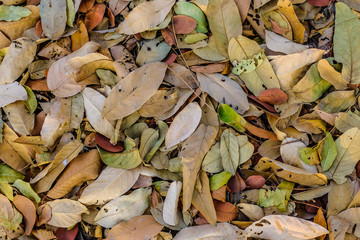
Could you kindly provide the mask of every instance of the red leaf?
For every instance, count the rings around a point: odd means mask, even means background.
[[[177,57],[178,56],[174,53],[172,52],[161,62],[164,62],[168,64],[169,66],[173,63],[174,63]]]
[[[275,105],[283,103],[287,101],[288,97],[286,94],[286,93],[279,89],[266,89],[259,94],[258,99],[264,102],[269,103]]]
[[[70,230],[68,230],[65,228],[58,228],[55,233],[56,236],[58,240],[74,240],[78,232],[78,225],[75,226],[75,227]]]
[[[246,188],[246,184],[245,182],[237,172],[236,172],[234,176],[231,177],[227,184],[228,187],[232,193],[238,193],[242,191]]]
[[[197,24],[196,20],[190,17],[183,15],[177,15],[173,17],[173,26],[169,25],[170,30],[172,30],[174,29],[176,34],[188,34],[192,32],[196,28]]]
[[[86,17],[84,22],[86,27],[88,31],[90,31],[96,27],[101,21],[102,20],[105,13],[106,7],[104,4],[96,4],[87,14],[86,12]]]
[[[119,152],[123,150],[123,147],[121,143],[120,142],[115,145],[111,144],[109,139],[102,135],[98,133],[96,133],[95,138],[96,143],[102,148],[110,152]]]

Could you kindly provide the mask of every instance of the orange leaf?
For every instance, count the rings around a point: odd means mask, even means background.
[[[326,220],[324,216],[322,208],[320,207],[317,212],[316,216],[314,218],[314,223],[316,223],[324,227],[325,228],[327,228],[327,225]],[[321,237],[320,235],[320,240],[324,240],[326,237],[326,235],[322,235]]]
[[[25,233],[26,235],[30,235],[33,228],[35,224],[36,220],[36,209],[34,203],[29,199],[21,195],[16,195],[13,200],[13,202],[15,206],[22,214],[24,216],[26,228],[25,229]]]
[[[228,202],[222,202],[215,200],[214,199],[214,204],[216,212],[218,222],[226,222],[234,220],[237,216],[238,212],[238,208],[234,205]]]
[[[35,32],[38,37],[41,38],[42,33],[43,31],[41,21],[40,19],[39,22],[38,20],[35,26]]]
[[[249,123],[248,122],[247,130],[254,135],[261,138],[270,139],[275,141],[279,141],[278,140],[276,136],[273,132],[260,128],[257,127]]]
[[[211,195],[213,199],[221,201],[221,202],[225,202],[226,200],[226,185],[225,185],[220,188],[216,190],[211,192]]]
[[[275,105],[283,103],[287,101],[288,97],[286,94],[286,93],[279,89],[266,89],[259,94],[258,99],[264,102],[269,103]]]
[[[190,17],[183,15],[177,15],[172,18],[173,28],[170,24],[169,27],[172,31],[174,27],[174,29],[176,34],[188,34],[192,32],[196,28],[197,24],[196,20]]]
[[[170,30],[166,28],[161,30],[161,33],[168,45],[171,46],[176,44],[176,41],[174,33]]]
[[[115,27],[115,19],[114,15],[108,7],[107,8],[107,13],[109,18],[110,26],[111,27]]]
[[[95,138],[96,143],[102,148],[110,152],[119,152],[123,150],[123,147],[121,143],[120,142],[115,145],[111,144],[109,139],[102,135],[98,133],[96,133]]]
[[[94,6],[95,0],[82,0],[78,11],[82,13],[86,13]]]
[[[89,38],[87,30],[85,25],[81,20],[79,23],[79,30],[75,32],[75,33],[71,35],[72,47],[72,51],[75,51],[81,48],[85,43],[89,42]]]
[[[86,27],[88,31],[90,31],[94,29],[101,21],[102,20],[105,13],[106,7],[104,4],[95,4],[93,8],[88,12],[86,13],[85,24]]]
[[[162,230],[163,226],[158,223],[151,215],[144,215],[142,216],[136,217],[126,222],[121,222],[113,227],[108,233],[106,240],[119,240],[140,239],[150,239],[155,236]]]

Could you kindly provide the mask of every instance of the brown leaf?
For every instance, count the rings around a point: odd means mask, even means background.
[[[111,27],[115,27],[115,18],[113,14],[109,8],[107,6],[107,13],[109,18],[110,26]]]
[[[51,219],[52,215],[52,209],[49,205],[45,204],[42,208],[38,208],[37,211],[39,216],[38,223],[37,221],[36,226],[41,226],[41,225],[46,223]]]
[[[235,0],[235,4],[237,5],[240,15],[242,22],[244,22],[248,14],[248,13],[250,6],[251,0]]]
[[[79,21],[79,30],[75,32],[75,33],[71,35],[72,47],[72,51],[75,51],[79,49],[86,43],[89,41],[89,38],[87,30],[85,25],[83,21]]]
[[[86,13],[94,6],[95,2],[95,0],[82,0],[80,5],[78,11],[82,13]]]
[[[51,240],[56,238],[55,234],[51,231],[44,229],[36,229],[38,230],[34,230],[32,233],[37,239],[42,240]]]
[[[78,225],[76,225],[76,226],[69,230],[68,230],[65,228],[58,228],[55,233],[58,240],[73,240],[75,239],[78,232]]]
[[[139,177],[132,187],[132,189],[134,189],[146,187],[150,187],[152,184],[152,178],[150,176],[140,175],[139,176]]]
[[[239,193],[245,189],[246,188],[246,184],[245,182],[239,174],[239,173],[236,172],[234,176],[231,177],[227,184],[227,185],[232,193]]]
[[[91,133],[85,137],[84,142],[84,146],[91,148],[94,148],[96,145],[97,144],[95,138],[96,133]]]
[[[41,111],[40,113],[36,115],[35,120],[35,124],[33,129],[31,133],[32,136],[40,136],[40,132],[42,128],[46,115],[45,111]]]
[[[327,225],[325,217],[323,213],[323,209],[320,207],[317,212],[316,216],[314,218],[314,223],[316,223],[325,228],[327,228]],[[319,236],[320,240],[324,240],[326,237],[326,235]]]
[[[259,94],[258,99],[264,102],[276,105],[283,103],[287,101],[288,97],[286,94],[286,93],[279,89],[266,89]]]
[[[223,186],[216,190],[211,192],[211,195],[213,199],[218,200],[222,202],[225,202],[226,200],[226,185]]]
[[[198,178],[195,180],[197,181],[193,192],[192,203],[196,209],[198,209],[200,212],[205,218],[209,223],[215,225],[216,223],[216,214],[213,202],[210,191],[209,180],[205,171],[201,171]]]
[[[151,215],[145,215],[136,217],[126,222],[121,222],[113,227],[109,232],[107,236],[106,240],[118,240],[141,239],[150,239],[155,236],[162,230],[163,226],[158,223]]]
[[[35,30],[36,34],[40,39],[43,32],[41,21],[40,19],[39,22],[38,20],[35,26]]]
[[[85,181],[96,179],[100,172],[102,163],[100,160],[100,156],[97,150],[94,149],[86,153],[82,153],[73,160],[69,164],[53,188],[48,192],[47,196],[54,199],[62,197],[71,191],[73,187],[82,185]]]
[[[109,139],[102,135],[98,133],[96,133],[95,136],[95,140],[98,145],[102,148],[110,152],[120,152],[124,149],[121,142],[119,142],[115,145],[112,144]]]
[[[190,68],[193,72],[200,73],[220,73],[224,71],[226,67],[226,63],[213,63],[213,64],[198,66],[191,66]]]
[[[183,15],[175,15],[177,16],[173,16],[172,20],[173,26],[169,25],[169,27],[172,31],[174,29],[176,34],[188,34],[192,32],[196,28],[197,24],[196,20],[190,17]]]
[[[247,127],[247,131],[248,131],[254,135],[261,138],[270,139],[276,141],[277,141],[277,137],[276,136],[273,132],[260,128],[257,127],[249,123],[248,123]]]
[[[214,204],[216,212],[217,220],[219,222],[226,222],[234,220],[237,216],[238,212],[238,208],[234,205],[228,202],[222,202],[215,200],[214,199]]]
[[[34,91],[39,91],[50,92],[50,88],[49,90],[46,79],[41,79],[39,80],[28,80],[26,83],[26,85],[32,89]]]
[[[274,107],[273,105],[260,101],[258,98],[253,95],[248,95],[248,99],[249,98],[253,100],[257,103],[264,107],[271,112],[275,113],[277,112]]]
[[[247,178],[245,182],[246,182],[247,186],[251,189],[257,189],[262,187],[265,184],[265,180],[266,181],[264,177],[260,175],[252,175]]]
[[[175,36],[173,32],[167,28],[165,28],[161,30],[161,33],[166,42],[169,46],[176,45],[176,40]]]
[[[93,30],[101,21],[102,20],[105,13],[106,7],[104,4],[95,4],[94,7],[92,7],[90,11],[86,13],[86,17],[84,22],[87,29],[89,31]]]
[[[25,221],[25,226],[26,226],[25,230],[25,234],[28,235],[30,235],[33,228],[35,224],[36,220],[36,209],[34,203],[29,199],[28,198],[21,195],[16,195],[13,200],[13,202],[16,208],[21,212],[24,217]]]

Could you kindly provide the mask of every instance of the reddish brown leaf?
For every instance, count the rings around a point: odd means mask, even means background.
[[[114,15],[108,7],[107,8],[107,13],[109,18],[110,26],[111,27],[115,27],[115,19]]]
[[[113,227],[108,233],[106,240],[119,240],[140,239],[150,239],[157,235],[161,231],[163,227],[155,220],[153,216],[149,215],[145,215],[136,217],[126,222],[121,222]]]
[[[259,94],[258,99],[264,102],[276,105],[283,103],[287,101],[288,97],[286,94],[286,93],[279,89],[266,89]]]
[[[261,101],[256,97],[253,95],[248,95],[248,99],[249,98],[253,100],[258,103],[264,107],[269,111],[275,113],[277,113],[273,105],[271,105],[267,103]]]
[[[39,80],[28,80],[26,83],[26,85],[32,89],[34,91],[41,91],[50,92],[50,88],[49,90],[46,79],[41,79]]]
[[[202,73],[219,73],[224,71],[226,67],[226,63],[214,63],[212,64],[205,65],[199,66],[191,66],[190,68],[193,72]]]
[[[261,138],[270,139],[276,141],[277,141],[277,137],[276,136],[273,132],[260,128],[257,127],[249,123],[248,122],[247,130],[254,135]]]
[[[96,133],[91,133],[85,137],[84,142],[84,146],[92,148],[96,146],[96,141],[95,139]]]
[[[218,222],[226,222],[234,220],[237,216],[238,212],[238,208],[234,205],[228,202],[222,202],[215,200],[214,199],[214,204],[216,212]]]
[[[58,228],[55,233],[56,236],[58,240],[74,240],[78,232],[78,225],[75,226],[75,227],[70,230],[68,230],[65,228]]]
[[[51,219],[52,215],[52,208],[47,204],[43,205],[44,207],[41,208],[38,221],[36,224],[36,226],[39,226],[46,223]],[[38,210],[39,212],[39,209]]]
[[[168,56],[161,62],[163,62],[167,63],[169,66],[174,63],[177,57],[177,55],[175,53],[171,52],[170,52]]]
[[[34,203],[29,199],[21,195],[16,195],[13,200],[13,202],[15,206],[21,213],[24,217],[25,221],[25,226],[26,226],[25,230],[25,234],[28,235],[30,235],[33,228],[35,224],[36,220],[36,209]]]
[[[42,128],[46,115],[45,111],[41,111],[40,113],[36,115],[35,120],[35,124],[33,129],[31,133],[32,136],[40,136],[40,132]]]
[[[209,224],[209,223],[201,213],[199,213],[197,219],[196,217],[194,221],[196,225],[200,225]]]
[[[102,148],[110,152],[119,152],[123,150],[123,147],[121,142],[119,142],[115,145],[111,144],[109,139],[102,135],[98,133],[96,133],[95,138],[96,143]]]
[[[322,7],[327,6],[330,4],[331,0],[307,0],[307,2],[314,6],[318,7]]]
[[[40,38],[42,34],[43,31],[41,21],[40,19],[39,22],[38,20],[35,26],[35,31],[36,35]]]
[[[82,13],[86,13],[94,6],[95,2],[95,0],[82,0],[78,11]]]
[[[137,180],[134,184],[132,188],[133,189],[135,189],[145,187],[150,187],[152,184],[152,178],[150,176],[140,175],[139,174],[139,178]]]
[[[259,175],[251,175],[253,176],[249,176],[246,180],[246,182],[245,180],[247,186],[251,189],[256,189],[260,188],[264,185],[266,180],[265,179],[265,178]]]
[[[196,28],[197,24],[196,20],[190,17],[183,15],[176,15],[175,17],[174,15],[172,20],[173,26],[171,25],[168,26],[170,30],[174,30],[176,34],[188,34],[192,32]]]
[[[27,5],[39,5],[41,0],[27,0]]]
[[[104,4],[95,4],[93,8],[88,12],[86,13],[86,17],[84,22],[87,29],[89,31],[93,30],[101,21],[102,20],[105,13],[106,7]]]
[[[222,202],[225,202],[226,200],[226,185],[223,186],[216,190],[211,192],[211,195],[213,199],[218,200]]]
[[[231,177],[227,184],[228,187],[232,193],[238,193],[242,191],[246,188],[246,184],[245,182],[237,172],[236,172],[234,176]]]
[[[357,178],[358,177],[360,177],[360,161],[358,161],[355,167],[356,171]]]
[[[161,33],[168,45],[171,46],[176,44],[176,41],[174,33],[170,30],[166,28],[161,30]]]
[[[270,20],[272,27],[273,32],[280,34],[280,35],[285,34],[290,31],[290,30],[284,27],[280,26],[278,22],[275,21],[270,18],[269,20]]]

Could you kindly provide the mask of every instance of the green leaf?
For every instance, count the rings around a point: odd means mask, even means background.
[[[152,128],[148,128],[142,132],[140,143],[140,147],[139,150],[141,158],[144,158],[147,153],[152,149],[158,140],[160,135],[159,131],[156,130]]]
[[[5,182],[0,182],[0,190],[9,200],[13,201],[13,189],[10,184],[9,184]]]
[[[327,171],[332,165],[337,155],[337,151],[335,143],[332,136],[329,132],[326,132],[326,135],[324,143],[322,148],[321,155],[321,164],[323,171]]]
[[[321,97],[326,90],[332,86],[329,82],[321,78],[317,67],[317,63],[316,63],[310,66],[310,68],[305,75],[292,89],[292,90],[297,98],[304,102],[311,102],[315,101]]]
[[[208,27],[207,21],[205,16],[201,9],[195,5],[189,2],[181,1],[183,2],[178,1],[180,2],[177,2],[174,8],[175,13],[179,15],[185,15],[191,17],[195,19],[197,23],[197,28],[196,26],[195,31],[202,33],[207,33],[208,31],[207,27]]]
[[[261,207],[268,207],[275,206],[281,211],[286,211],[286,208],[283,206],[286,206],[285,202],[286,200],[287,191],[285,190],[281,190],[277,188],[275,191],[262,189],[259,190],[259,196],[258,205]]]
[[[225,171],[214,175],[210,177],[210,190],[213,191],[217,190],[228,182],[232,175],[230,172]]]
[[[229,106],[226,104],[221,104],[220,106],[219,104],[218,112],[220,120],[232,127],[241,132],[243,132],[246,130],[247,124],[246,120],[234,110]]]
[[[67,8],[66,6],[67,18],[67,24],[68,26],[73,27],[73,23],[75,19],[75,8],[73,0],[66,0]]]
[[[209,37],[206,34],[202,33],[193,33],[195,34],[190,34],[186,35],[186,36],[184,40],[186,43],[191,44],[198,42],[207,38]]]
[[[222,163],[224,170],[229,172],[233,175],[235,175],[236,170],[239,165],[239,146],[238,142],[237,137],[232,129],[225,129],[222,134],[221,136],[220,145],[220,152]]]
[[[35,200],[38,204],[41,200],[40,197],[38,195],[32,188],[29,183],[24,181],[20,179],[18,179],[14,182],[13,186],[17,188],[23,195],[30,199]]]
[[[228,55],[227,51],[229,40],[242,34],[242,23],[239,12],[237,6],[233,0],[210,0],[206,12],[207,18],[209,22],[209,26],[212,33],[215,38],[216,45],[219,51],[224,57]]]
[[[115,153],[109,152],[105,150],[98,146],[98,150],[100,154],[100,156],[103,162],[107,165],[111,167],[125,169],[131,169],[135,168],[141,164],[142,160],[140,156],[139,151],[136,147],[131,150],[126,150],[122,152],[118,153]]]
[[[305,163],[309,165],[313,165],[321,163],[320,162],[317,149],[318,149],[318,146],[316,146],[312,148],[311,147],[303,148],[299,150],[301,160]]]
[[[25,102],[24,100],[24,104],[28,110],[29,110],[31,114],[34,113],[37,107],[37,100],[35,95],[32,90],[32,89],[25,85],[23,85],[27,93],[28,98]]]
[[[342,73],[342,77],[347,83],[356,84],[360,83],[360,21],[358,18],[346,4],[339,2],[335,4],[336,8],[335,23],[335,28],[333,40],[334,42],[334,54],[335,60],[343,64]]]
[[[97,75],[100,79],[101,86],[108,85],[112,88],[113,87],[118,83],[119,79],[111,70],[103,69],[97,69],[96,72]]]
[[[7,165],[5,164],[0,164],[0,182],[12,183],[19,179],[23,180],[25,177],[24,175],[18,172]]]
[[[0,5],[0,21],[17,21],[24,17],[29,16],[32,12],[28,9],[24,7],[18,6],[12,6]]]
[[[356,98],[353,90],[348,90],[350,91],[336,91],[332,92],[324,97],[320,102],[319,105],[319,109],[328,113],[336,113],[344,110],[350,107],[356,103]]]
[[[333,179],[337,184],[341,184],[347,181],[346,176],[352,173],[354,169],[357,162],[359,161],[360,157],[359,145],[360,139],[360,128],[351,128],[344,133],[338,138],[336,139],[335,143],[337,154],[335,159],[331,167],[326,172],[322,172],[327,176],[328,179]]]

